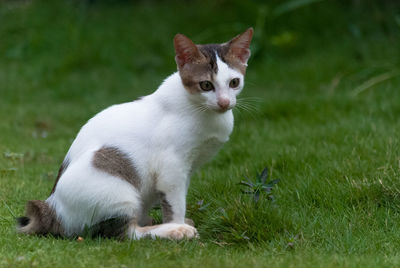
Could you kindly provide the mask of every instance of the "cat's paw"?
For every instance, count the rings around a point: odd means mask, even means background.
[[[193,238],[199,238],[198,232],[197,231],[194,227],[187,224],[181,224],[164,232],[163,237],[168,238],[174,240],[180,240],[186,238],[190,239]]]

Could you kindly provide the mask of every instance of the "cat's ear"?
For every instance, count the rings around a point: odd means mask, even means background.
[[[201,61],[204,57],[200,52],[196,45],[193,43],[191,39],[182,34],[176,34],[174,38],[174,44],[176,55],[175,59],[178,66],[179,67],[183,67],[185,64],[190,63],[196,63]]]
[[[227,43],[229,49],[228,53],[232,56],[238,58],[242,64],[247,65],[247,62],[250,56],[250,45],[254,31],[253,28],[249,28],[244,32],[243,33],[238,35],[231,40]]]

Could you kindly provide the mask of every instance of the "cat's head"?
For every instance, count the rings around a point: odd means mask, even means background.
[[[250,44],[254,30],[250,28],[243,33],[235,37],[226,43],[218,44],[196,45],[189,38],[182,34],[177,34],[174,39],[174,43],[176,54],[175,58],[183,85],[190,94],[192,100],[198,104],[211,110],[218,112],[224,112],[234,107],[236,103],[236,97],[241,91],[244,85],[244,77],[246,70],[248,60],[250,56]]]

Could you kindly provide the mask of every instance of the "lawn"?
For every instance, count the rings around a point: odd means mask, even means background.
[[[346,3],[342,1],[291,1],[311,4],[295,8],[273,0],[264,5],[261,1],[105,1],[22,1],[0,0],[0,266],[75,267],[130,266],[141,267],[388,267],[400,266],[400,6],[394,1],[373,1]],[[19,235],[15,231],[14,217],[23,215],[26,201],[47,198],[53,186],[58,168],[78,130],[94,114],[113,104],[130,101],[153,92],[165,77],[176,70],[172,40],[176,32],[184,33],[199,43],[226,41],[249,26],[254,26],[256,33],[242,98],[243,109],[235,109],[235,128],[230,140],[213,161],[206,165],[193,176],[188,196],[188,216],[194,220],[201,236],[199,240],[178,242],[163,240],[120,241],[97,238],[78,240]],[[273,201],[264,194],[257,203],[251,195],[243,194],[239,182],[248,178],[252,180],[266,167],[270,170],[268,180],[279,179],[279,183],[272,188]],[[161,216],[158,209],[152,212],[157,219]]]

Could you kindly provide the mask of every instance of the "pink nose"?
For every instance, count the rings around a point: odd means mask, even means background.
[[[229,106],[230,102],[229,99],[225,98],[220,98],[222,99],[219,99],[217,103],[220,108],[224,110],[226,110]]]

